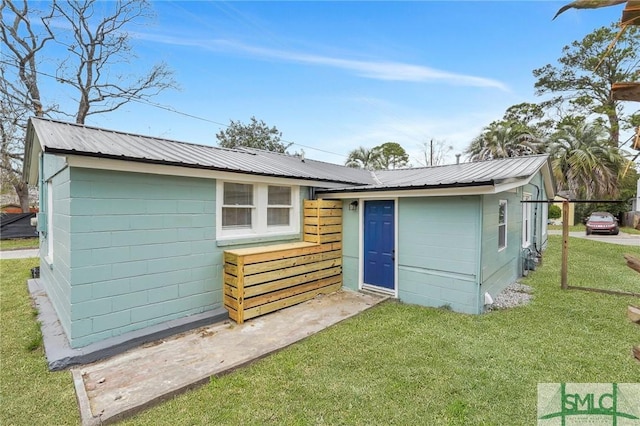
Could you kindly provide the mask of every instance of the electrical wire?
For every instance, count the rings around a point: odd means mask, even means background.
[[[231,126],[227,124],[193,114],[178,110],[173,107],[156,103],[146,99],[122,96],[130,101],[153,107],[169,112],[177,114],[182,116],[228,128]],[[344,159],[348,158],[348,155],[341,154],[307,145],[297,142],[285,139],[280,139],[281,142],[333,155],[338,156]],[[50,78],[62,83],[70,83],[70,81],[58,76],[53,75],[42,71],[37,71],[35,73],[44,77]],[[3,60],[0,60],[0,64],[17,67],[14,63]],[[107,92],[103,92],[108,95],[115,95],[115,94]]]

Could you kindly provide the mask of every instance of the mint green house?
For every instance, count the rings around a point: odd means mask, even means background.
[[[495,296],[529,270],[534,268],[547,243],[547,201],[555,195],[548,156],[541,155],[414,169],[376,171],[376,183],[316,191],[317,197],[343,199],[343,286],[353,289],[368,289],[386,292],[404,302],[435,307],[447,306],[455,311],[473,314],[482,313]]]
[[[372,172],[280,154],[247,149],[234,150],[184,143],[32,117],[28,130],[25,157],[25,179],[40,188],[40,213],[37,220],[40,237],[40,277],[36,281],[52,307],[69,347],[82,350],[98,349],[170,333],[182,327],[227,318],[222,303],[223,250],[231,248],[301,241],[302,200],[312,198],[343,199],[343,286],[352,290],[368,289],[387,293],[405,302],[429,306],[449,306],[458,312],[483,313],[485,302],[519,277],[544,248],[546,240],[546,201],[555,196],[547,156],[532,156],[428,168]]]

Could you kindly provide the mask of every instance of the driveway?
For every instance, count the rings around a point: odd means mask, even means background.
[[[569,236],[608,243],[614,244],[634,246],[640,247],[640,235],[621,232],[617,235],[599,235],[593,234],[587,236],[584,231],[577,231],[573,232],[569,232]],[[549,230],[548,235],[562,235],[562,230]]]

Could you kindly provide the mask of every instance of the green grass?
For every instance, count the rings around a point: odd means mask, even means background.
[[[38,248],[39,246],[39,242],[38,238],[25,238],[23,239],[0,240],[0,251],[21,249],[25,249]]]
[[[0,367],[0,425],[72,425],[79,424],[79,418],[71,376],[69,372],[49,373],[42,346],[42,339],[34,310],[29,299],[26,282],[31,276],[30,269],[38,265],[38,260],[34,258],[28,259],[0,260],[1,279],[0,284]]]
[[[561,236],[551,236],[543,265],[522,281],[534,288],[535,299],[527,306],[476,316],[391,302],[387,302],[229,375],[214,379],[206,386],[179,396],[123,422],[127,425],[280,424],[288,425],[329,424],[385,425],[390,424],[468,424],[523,425],[536,423],[536,389],[539,382],[637,382],[640,375],[640,364],[631,357],[631,347],[640,343],[640,328],[626,320],[626,308],[629,303],[640,304],[640,299],[579,291],[561,291],[559,281]],[[2,298],[2,398],[0,424],[78,424],[78,417],[69,373],[47,373],[41,350],[29,351],[27,347],[34,337],[34,321],[24,285],[31,263],[23,261],[0,261],[3,269]],[[570,283],[596,286],[596,280],[613,284],[629,272],[639,275],[621,263],[620,251],[640,255],[640,248],[620,247],[586,240],[570,241]],[[610,268],[585,268],[596,253]],[[21,271],[5,278],[4,271],[9,265]]]
[[[568,285],[573,286],[588,287],[622,291],[640,294],[640,275],[632,269],[627,267],[623,254],[640,255],[640,247],[625,246],[578,238],[569,238],[569,252]]]
[[[620,231],[623,232],[630,234],[633,234],[640,235],[640,230],[630,227],[622,227],[621,226]]]

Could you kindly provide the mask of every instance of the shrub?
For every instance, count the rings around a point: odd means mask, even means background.
[[[561,208],[554,204],[549,206],[548,213],[548,218],[551,219],[559,219],[561,216]]]

